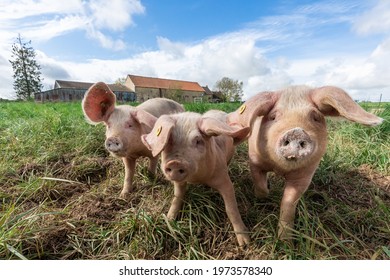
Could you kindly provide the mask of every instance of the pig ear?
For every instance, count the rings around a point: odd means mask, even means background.
[[[170,117],[166,115],[162,115],[162,116],[158,118],[152,130],[149,134],[145,134],[141,136],[141,140],[148,149],[151,150],[154,157],[160,154],[165,147],[169,140],[171,133],[172,129],[175,125],[175,121]]]
[[[102,82],[98,82],[91,86],[86,92],[82,102],[82,106],[84,114],[89,121],[93,123],[99,123],[97,122],[107,121],[108,117],[114,111],[116,99],[115,95],[106,84]]]
[[[279,97],[279,94],[272,92],[262,92],[252,97],[245,102],[240,108],[233,112],[228,115],[227,119],[229,124],[239,124],[245,127],[250,127],[253,123],[256,117],[265,115],[272,109]]]
[[[331,86],[326,86],[324,87],[317,88],[312,91],[311,96],[313,102],[324,115],[329,116],[340,116],[345,118],[351,121],[370,126],[374,126],[382,123],[383,119],[380,118],[372,114],[367,112],[363,109],[355,102],[352,99],[345,91],[339,88]]]
[[[226,123],[217,119],[206,117],[200,119],[198,126],[200,131],[207,136],[212,136],[225,135],[230,136],[234,139],[234,143],[237,144],[244,140],[250,131],[250,127],[244,127],[238,124],[233,125],[229,125]]]
[[[140,109],[136,109],[135,111],[131,112],[132,117],[138,122],[141,124],[143,129],[142,133],[145,134],[149,133],[152,129],[158,118],[149,113],[144,110]]]

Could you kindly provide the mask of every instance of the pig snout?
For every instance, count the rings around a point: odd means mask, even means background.
[[[172,181],[176,181],[181,182],[179,181],[184,181],[188,174],[188,168],[187,164],[177,160],[172,160],[168,162],[167,163],[164,168],[164,172],[168,179]]]
[[[312,140],[308,134],[301,128],[297,127],[289,130],[281,137],[278,143],[277,149],[277,153],[282,157],[290,161],[295,161],[304,158],[308,156],[313,152],[314,148],[314,144]]]
[[[105,146],[108,151],[113,153],[117,153],[121,151],[123,148],[123,144],[121,140],[117,137],[108,137],[105,142]]]

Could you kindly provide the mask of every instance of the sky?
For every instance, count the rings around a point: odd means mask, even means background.
[[[261,91],[278,90],[288,86],[305,84],[313,87],[331,85],[343,88],[357,101],[390,101],[390,0],[341,0],[335,1],[283,0],[247,0],[243,1],[223,0],[163,0],[71,0],[63,1],[41,0],[0,0],[0,98],[14,98],[12,68],[10,63],[12,46],[18,34],[35,49],[37,61],[41,68],[44,90],[53,88],[55,80],[67,80],[89,82],[103,81],[109,84],[130,74],[145,76],[193,81],[213,89],[217,81],[226,76],[243,82],[244,100]]]

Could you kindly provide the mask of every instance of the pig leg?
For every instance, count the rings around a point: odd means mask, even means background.
[[[148,175],[153,178],[154,178],[154,175],[155,177],[158,161],[158,157],[152,157],[150,158],[149,158]]]
[[[236,199],[233,185],[228,175],[227,174],[223,182],[218,184],[214,185],[209,184],[210,186],[217,190],[221,195],[224,201],[226,212],[228,217],[231,222],[239,244],[239,246],[243,246],[250,243],[250,238],[247,232],[248,231],[242,220],[241,216],[239,212]]]
[[[125,172],[124,185],[120,195],[121,198],[126,198],[126,197],[133,189],[132,182],[135,171],[135,159],[127,158],[122,158],[125,168]]]
[[[295,181],[297,180],[292,181],[286,180],[284,192],[282,199],[280,211],[280,215],[278,229],[278,237],[283,240],[291,239],[291,230],[294,226],[294,220],[296,211],[296,207],[298,203],[300,198],[307,189],[311,181],[311,176],[309,179],[305,178],[304,180]]]
[[[177,216],[183,205],[185,193],[186,193],[186,182],[174,182],[174,197],[173,199],[169,210],[167,216],[168,219],[172,220],[176,219]]]
[[[268,196],[269,192],[269,190],[267,186],[267,172],[266,172],[262,170],[256,165],[252,163],[250,163],[250,169],[254,185],[254,192],[256,197],[260,198],[264,198]]]

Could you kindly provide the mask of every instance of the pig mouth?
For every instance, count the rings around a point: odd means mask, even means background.
[[[124,151],[120,151],[112,152],[114,151],[109,151],[112,156],[120,158],[125,157],[126,157],[126,153]]]

